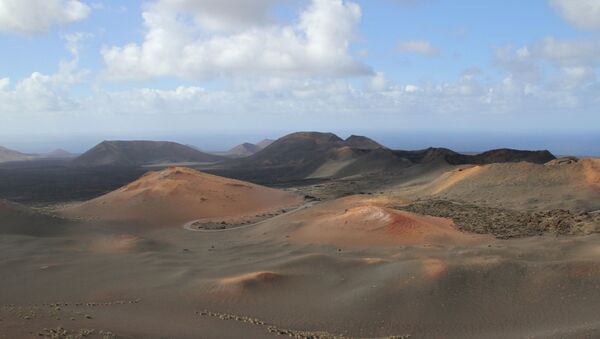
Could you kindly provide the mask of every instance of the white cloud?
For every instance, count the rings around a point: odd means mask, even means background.
[[[59,73],[52,75],[45,75],[38,72],[34,72],[28,77],[19,81],[11,88],[7,78],[4,86],[0,86],[0,111],[6,115],[15,115],[22,116],[31,115],[35,116],[53,113],[65,114],[78,106],[77,102],[71,98],[68,92],[69,81],[73,79],[71,76]]]
[[[561,73],[563,77],[563,82],[566,86],[573,87],[596,82],[597,79],[595,70],[591,67],[579,66],[566,66],[561,68]]]
[[[63,82],[64,77],[50,76],[36,73],[12,86],[8,79],[0,80],[0,113],[4,122],[14,120],[22,127],[25,121],[31,124],[30,131],[39,132],[50,122],[59,129],[64,124],[69,124],[81,131],[101,133],[113,131],[120,128],[128,132],[130,127],[139,130],[183,130],[207,128],[215,130],[232,128],[231,121],[237,121],[235,128],[246,130],[268,126],[275,128],[313,128],[316,121],[321,128],[390,128],[391,124],[403,124],[412,128],[430,128],[432,120],[442,125],[476,120],[486,124],[496,116],[500,122],[510,119],[544,120],[549,115],[562,116],[566,110],[573,116],[590,114],[590,108],[600,103],[599,84],[583,86],[578,79],[587,78],[586,70],[565,69],[574,82],[556,87],[551,83],[528,83],[509,75],[500,81],[494,81],[484,76],[463,77],[453,82],[431,83],[395,83],[387,79],[384,86],[359,88],[342,79],[272,79],[261,77],[261,81],[255,82],[248,79],[228,89],[210,89],[197,86],[181,86],[170,89],[144,88],[115,91],[96,89],[90,95],[77,96],[70,91],[71,85]],[[0,130],[9,131],[9,125],[3,124]]]
[[[87,39],[92,37],[93,35],[89,33],[77,32],[69,33],[62,36],[62,38],[65,42],[65,48],[72,54],[73,58],[73,62],[77,63],[79,60],[79,54],[83,41]]]
[[[0,0],[0,31],[23,33],[27,34],[48,32],[54,25],[62,25],[71,23],[85,19],[90,13],[90,7],[83,3],[77,0]]]
[[[133,43],[120,47],[105,48],[102,52],[107,67],[106,74],[111,79],[142,79],[165,76],[174,76],[182,78],[204,79],[221,76],[274,76],[278,77],[293,76],[345,76],[370,74],[370,69],[353,58],[349,51],[361,14],[360,7],[352,2],[340,0],[312,0],[308,6],[300,12],[297,23],[283,25],[269,24],[249,27],[243,30],[230,33],[206,31],[206,19],[200,18],[200,25],[185,20],[180,11],[191,6],[191,2],[184,0],[165,0],[151,4],[142,15],[147,29],[144,41],[140,44]],[[232,21],[242,21],[223,16],[216,12],[208,11],[202,15],[209,15],[214,21],[210,26],[217,29],[218,23],[229,27]],[[261,21],[260,16],[251,12],[246,24]],[[193,9],[182,14],[192,15],[196,13]],[[198,2],[198,6],[206,5],[210,2]],[[270,2],[260,0],[264,7]],[[241,13],[229,13],[236,17]],[[220,7],[211,1],[216,9]]]
[[[388,82],[383,72],[376,72],[376,74],[370,79],[369,88],[375,91],[382,91],[387,89],[388,87]]]
[[[596,30],[600,30],[600,1],[596,0],[550,0],[550,2],[565,19],[577,27],[584,29]]]
[[[508,72],[512,80],[520,81],[526,84],[533,85],[541,84],[551,76],[551,81],[558,86],[574,86],[594,82],[596,78],[596,69],[600,64],[600,42],[593,40],[561,40],[550,36],[536,43],[519,48],[507,47],[496,48],[495,53],[496,63]]]
[[[429,56],[434,56],[439,54],[439,50],[432,46],[431,42],[424,40],[407,40],[399,42],[398,47],[398,51],[402,53],[411,53],[424,55]]]
[[[72,54],[72,59],[68,61],[61,61],[56,72],[50,75],[34,72],[28,77],[18,81],[12,87],[10,78],[0,78],[0,112],[9,115],[43,115],[47,113],[63,114],[82,106],[77,100],[71,97],[70,92],[73,85],[80,84],[90,72],[88,70],[79,68],[79,43],[86,35],[82,33],[74,33],[64,36],[65,48]]]
[[[577,40],[559,40],[552,37],[548,37],[534,47],[538,56],[565,65],[600,65],[600,41],[592,40],[585,40],[581,39]]]
[[[494,94],[497,98],[499,93],[504,93],[512,97],[514,102],[505,101],[506,106],[516,105],[520,102],[527,103],[535,103],[538,110],[554,111],[558,108],[567,109],[588,109],[596,105],[600,98],[599,85],[597,75],[597,68],[600,64],[600,43],[594,40],[578,39],[557,39],[553,37],[548,37],[538,42],[519,48],[508,47],[496,48],[495,53],[496,61],[507,73],[500,86],[494,86]]]
[[[503,47],[495,48],[494,52],[494,56],[496,64],[510,73],[516,78],[526,82],[537,82],[541,77],[540,69],[536,60],[532,55],[528,47],[523,47],[516,49],[509,46]]]
[[[367,78],[364,89],[355,87],[343,79],[316,80],[264,79],[260,81],[249,80],[237,83],[235,88],[218,90],[195,87],[179,87],[169,90],[147,88],[115,92],[96,93],[89,103],[89,111],[109,114],[162,116],[183,115],[195,120],[215,116],[266,121],[272,117],[280,117],[285,120],[300,117],[302,122],[313,121],[312,117],[325,121],[353,117],[357,118],[355,127],[367,121],[381,119],[390,115],[400,117],[422,115],[422,123],[444,116],[460,115],[480,119],[494,115],[519,116],[525,112],[529,114],[551,114],[569,109],[574,115],[578,110],[585,111],[593,101],[598,99],[598,94],[574,82],[572,86],[554,86],[550,83],[529,83],[510,75],[498,82],[468,71],[469,76],[464,76],[453,82],[431,83],[395,83],[380,73],[371,78]],[[574,79],[584,76],[581,70],[567,70]]]
[[[10,79],[8,78],[0,78],[0,91],[3,90],[7,90],[10,85]]]
[[[409,84],[404,87],[404,91],[408,93],[415,93],[420,91],[421,90],[418,86]]]
[[[214,31],[226,31],[244,29],[249,27],[265,25],[272,21],[269,15],[270,8],[278,0],[255,0],[251,1],[229,0],[160,0],[155,6],[163,11],[176,11],[180,13],[185,13],[192,16],[203,29]]]

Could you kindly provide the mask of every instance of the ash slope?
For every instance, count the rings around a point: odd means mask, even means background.
[[[600,209],[600,159],[583,159],[566,161],[552,161],[545,164],[539,164],[523,162],[515,163],[499,163],[456,168],[444,173],[432,181],[419,185],[402,185],[394,189],[400,195],[413,198],[418,197],[430,197],[461,201],[496,207],[501,207],[522,210],[536,210],[567,209],[579,211],[594,211]]]
[[[301,197],[295,194],[240,181],[216,176],[200,172],[187,168],[171,168],[157,172],[149,172],[139,179],[117,190],[92,200],[64,208],[64,215],[96,219],[124,221],[133,220],[156,225],[175,226],[194,219],[242,216],[246,216],[273,211],[303,202]]]
[[[179,228],[139,228],[135,234],[125,234],[117,227],[98,229],[84,227],[86,235],[66,235],[61,239],[0,237],[0,273],[4,274],[0,282],[0,333],[10,338],[30,337],[60,327],[74,336],[82,329],[92,328],[127,338],[196,338],[199,332],[205,338],[241,337],[278,338],[269,328],[281,329],[283,333],[329,337],[339,333],[349,338],[367,338],[409,335],[413,338],[594,338],[600,329],[597,315],[599,311],[600,255],[598,235],[586,237],[536,237],[514,240],[463,241],[468,234],[457,233],[446,220],[392,212],[370,197],[359,196],[335,201],[266,222],[258,226],[227,232],[206,233],[188,232]],[[419,233],[431,228],[441,241],[432,241]],[[392,233],[394,242],[380,242],[379,234]],[[322,228],[336,236],[317,237]],[[320,243],[314,244],[306,232],[315,234]],[[359,248],[354,247],[361,237],[368,241]],[[354,231],[360,235],[351,240],[349,233]]]
[[[70,221],[54,216],[40,212],[26,206],[10,202],[4,200],[0,200],[0,234],[5,235],[20,235],[36,237],[41,237],[54,236],[62,234],[67,230],[72,223]]]

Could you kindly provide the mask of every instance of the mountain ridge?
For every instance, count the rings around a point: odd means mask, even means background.
[[[164,163],[191,162],[214,162],[221,161],[223,157],[202,152],[188,146],[168,141],[158,141],[136,140],[129,141],[117,140],[105,140],[84,153],[73,160],[73,163],[78,166],[137,166]]]

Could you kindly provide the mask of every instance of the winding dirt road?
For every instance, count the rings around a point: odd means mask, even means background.
[[[310,201],[294,209],[284,213],[250,224],[234,227],[222,229],[210,230],[195,228],[192,226],[197,222],[203,219],[198,219],[190,221],[186,223],[182,226],[185,230],[197,232],[210,233],[223,232],[237,230],[245,228],[253,227],[271,220],[282,217],[313,206],[321,201]]]

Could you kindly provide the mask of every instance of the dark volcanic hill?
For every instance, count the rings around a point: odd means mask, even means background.
[[[352,135],[349,137],[344,141],[345,145],[353,148],[362,149],[371,149],[386,148],[383,146],[371,139],[363,136]]]
[[[476,155],[471,155],[461,154],[445,148],[427,148],[429,149],[414,151],[394,151],[394,153],[409,160],[414,163],[445,162],[452,165],[473,164],[508,163],[515,162],[528,162],[542,164],[557,158],[553,154],[546,150],[538,151],[529,151],[509,149],[499,149],[487,151]]]
[[[263,139],[263,140],[257,143],[256,146],[257,146],[261,149],[263,149],[265,148],[274,142],[276,140],[268,139]]]
[[[76,154],[72,153],[69,152],[63,149],[57,149],[53,151],[44,155],[44,157],[49,158],[73,158],[77,156]]]
[[[245,159],[243,163],[258,166],[292,166],[303,165],[311,162],[325,153],[333,149],[344,146],[343,139],[332,133],[308,132],[299,132],[287,135],[277,140],[267,147],[254,155]]]
[[[544,163],[556,158],[548,151],[526,151],[507,149],[493,150],[475,155],[461,154],[445,148],[431,148],[413,151],[391,150],[366,137],[353,135],[345,140],[332,133],[308,132],[296,132],[280,138],[264,149],[248,157],[225,162],[217,174],[258,182],[273,182],[312,179],[340,178],[377,172],[396,171],[415,165],[415,171],[442,169],[451,165],[500,163],[507,162],[521,162]],[[416,165],[424,165],[419,170]]]
[[[0,163],[3,162],[21,161],[30,160],[36,157],[33,155],[26,154],[13,150],[0,146]]]
[[[514,162],[528,162],[542,164],[557,159],[552,153],[547,150],[533,151],[517,150],[504,148],[506,149],[497,149],[484,152],[470,157],[468,163],[477,164],[503,163]]]
[[[413,163],[430,163],[437,162],[448,163],[452,163],[455,158],[462,155],[449,149],[443,148],[434,148],[432,147],[422,150],[407,151],[403,150],[395,150],[394,153],[401,157],[405,158]]]
[[[222,160],[220,156],[204,153],[190,147],[173,142],[159,141],[103,141],[74,160],[74,164],[81,166],[136,166],[152,164],[186,162],[216,162]]]
[[[311,178],[321,178],[340,177],[366,173],[371,171],[405,167],[409,162],[386,149],[369,138],[358,136],[353,136],[345,140],[332,133],[308,132],[297,132],[280,138],[264,149],[253,155],[230,163],[230,167],[239,172],[243,168],[252,176],[252,171],[259,177],[270,171],[272,179],[281,180],[297,180]]]

